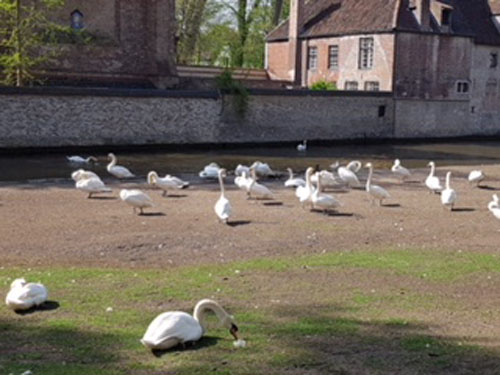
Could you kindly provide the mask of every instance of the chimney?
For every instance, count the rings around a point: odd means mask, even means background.
[[[421,31],[432,31],[431,24],[431,19],[430,0],[414,0],[414,9],[415,15],[421,27]]]
[[[303,23],[304,11],[304,6],[305,0],[290,0],[289,36],[288,34],[289,42],[289,67],[290,77],[293,82],[300,84],[301,62],[301,43],[298,38],[301,30],[300,30]]]

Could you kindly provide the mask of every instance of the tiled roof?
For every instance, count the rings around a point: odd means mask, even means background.
[[[301,38],[307,38],[362,33],[382,32],[395,30],[420,32],[421,28],[412,11],[408,9],[408,0],[308,0],[305,5],[305,16],[299,34]],[[451,29],[450,34],[473,36],[477,43],[484,44],[500,45],[500,34],[491,18],[492,13],[500,13],[500,0],[439,0],[439,2],[450,5],[453,9]],[[272,31],[267,37],[267,41],[287,40],[289,23],[285,21]],[[431,23],[432,30],[437,33],[442,32],[434,18]]]

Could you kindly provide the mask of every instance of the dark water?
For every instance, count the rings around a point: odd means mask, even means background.
[[[288,166],[300,172],[308,166],[319,164],[323,169],[338,160],[342,163],[355,159],[373,162],[376,168],[389,168],[394,158],[399,158],[406,167],[413,168],[424,168],[429,160],[434,160],[439,165],[472,165],[500,163],[500,142],[476,142],[399,144],[321,146],[309,145],[307,152],[298,152],[294,146],[278,147],[244,147],[236,149],[221,149],[206,151],[167,152],[121,151],[115,153],[118,158],[118,164],[125,166],[139,177],[144,177],[150,170],[156,170],[160,175],[173,174],[192,180],[197,180],[197,174],[208,163],[215,162],[229,170],[234,169],[238,163],[249,165],[256,160],[267,162],[275,171],[285,171]],[[82,166],[69,164],[65,156],[73,153],[55,153],[20,155],[0,155],[0,182],[11,182],[37,180],[68,179],[73,170],[83,168],[93,170],[106,180],[109,176],[105,168],[108,162],[107,153],[92,154],[100,160],[96,166]],[[89,154],[75,153],[85,157]]]

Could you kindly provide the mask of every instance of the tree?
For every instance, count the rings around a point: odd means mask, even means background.
[[[3,77],[2,82],[11,85],[22,86],[33,79],[32,69],[44,62],[48,59],[48,55],[39,53],[38,48],[44,44],[44,31],[48,29],[52,23],[46,17],[49,11],[55,7],[63,5],[64,0],[0,0],[0,67]]]
[[[176,3],[177,10],[178,30],[179,39],[177,51],[177,59],[179,63],[184,64],[191,63],[195,58],[195,52],[199,39],[200,31],[207,0],[177,0]]]

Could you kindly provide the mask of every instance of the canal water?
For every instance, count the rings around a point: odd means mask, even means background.
[[[432,159],[439,165],[474,165],[500,163],[500,141],[484,141],[477,142],[431,143],[356,145],[346,145],[324,146],[309,145],[307,152],[300,152],[292,145],[273,147],[264,146],[203,150],[188,149],[184,152],[169,152],[156,150],[151,152],[142,151],[116,151],[111,148],[106,152],[90,153],[100,161],[94,166],[81,166],[68,163],[66,156],[74,153],[32,153],[25,155],[0,155],[0,182],[19,182],[43,180],[60,180],[69,179],[71,172],[81,167],[95,171],[106,180],[109,176],[106,170],[107,160],[107,152],[114,152],[118,159],[118,164],[125,166],[140,178],[155,169],[160,175],[174,174],[195,182],[199,171],[208,163],[215,162],[231,171],[239,164],[249,165],[256,160],[269,163],[273,170],[285,172],[288,166],[299,172],[303,171],[309,166],[320,165],[321,168],[326,168],[337,160],[343,163],[356,159],[364,162],[372,161],[376,168],[390,168],[394,159],[398,157],[407,168],[423,168]],[[87,157],[89,154],[75,153]]]

